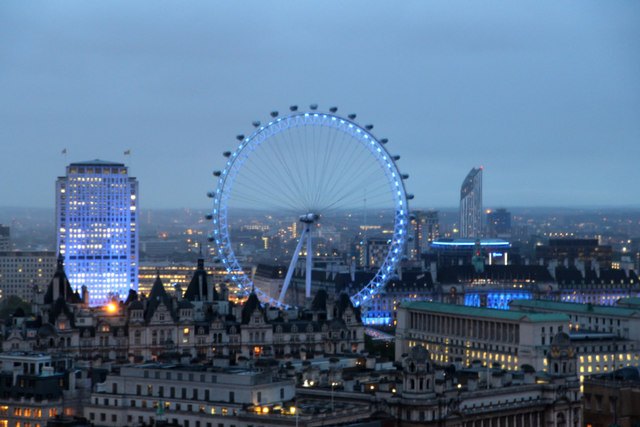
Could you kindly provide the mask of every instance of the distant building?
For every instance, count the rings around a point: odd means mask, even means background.
[[[505,209],[501,208],[494,211],[489,212],[487,215],[487,237],[494,238],[501,237],[499,238],[504,238],[510,235],[511,231],[511,213]]]
[[[138,229],[137,225],[138,183],[136,179],[128,176],[128,169],[124,164],[96,160],[69,164],[66,169],[66,176],[57,178],[56,190],[57,248],[65,260],[67,274],[74,291],[85,285],[89,292],[89,305],[104,305],[114,296],[119,299],[125,299],[130,289],[138,290]]]
[[[435,298],[434,291],[434,287],[431,274],[420,270],[400,270],[398,274],[393,276],[386,284],[383,290],[372,298],[366,307],[363,317],[363,322],[367,325],[376,325],[395,326],[397,319],[397,309],[402,302],[407,301],[431,301]]]
[[[6,251],[10,250],[10,228],[11,227],[0,224],[0,251]]]
[[[581,262],[589,266],[597,264],[599,268],[610,268],[612,261],[612,247],[608,245],[599,245],[598,239],[584,239],[564,238],[560,239],[550,239],[547,245],[536,246],[536,259],[546,265],[556,260],[558,264],[569,266],[576,265],[576,262]]]
[[[437,275],[438,283],[436,287],[439,301],[454,304],[508,310],[510,301],[516,299],[549,299],[555,296],[556,285],[549,271],[543,266],[499,265],[486,265],[482,271],[477,271],[471,264],[455,266],[445,266],[438,268]]]
[[[175,285],[179,285],[184,292],[193,275],[196,270],[196,266],[191,262],[148,262],[142,261],[139,266],[138,273],[139,282],[138,283],[138,289],[140,294],[148,295],[157,277],[159,276],[167,289],[173,292]],[[212,276],[214,283],[226,283],[228,280],[228,273],[223,266],[214,267],[208,266],[204,269]],[[236,272],[236,274],[243,274],[243,272]]]
[[[592,304],[613,306],[620,298],[630,298],[640,295],[640,280],[634,271],[609,268],[599,268],[597,262],[594,268],[587,268],[583,262],[576,261],[574,266],[554,265],[555,261],[548,266],[549,271],[553,274],[557,287],[557,292],[554,292],[553,300],[567,302]]]
[[[486,264],[490,265],[499,264],[508,265],[513,251],[511,243],[502,239],[438,239],[431,243],[431,248],[438,266],[447,266],[471,264],[474,256],[481,256]],[[478,254],[478,248],[476,247],[478,240],[480,247],[480,253]]]
[[[19,297],[26,301],[32,301],[37,288],[44,288],[54,273],[56,266],[56,260],[55,253],[42,251],[4,251],[0,253],[0,290],[3,297],[14,295]]]
[[[378,269],[383,263],[388,253],[389,247],[389,239],[382,237],[371,237],[358,246],[358,266],[368,269]]]
[[[414,240],[407,242],[408,250],[408,255],[411,260],[419,260],[422,254],[430,249],[430,244],[434,241],[439,238],[439,222],[438,211],[413,211],[409,227],[408,235],[412,236]]]
[[[459,236],[462,238],[476,239],[482,237],[482,219],[483,213],[482,190],[482,173],[483,169],[481,165],[480,169],[472,168],[466,177],[461,187],[460,196],[459,221]]]

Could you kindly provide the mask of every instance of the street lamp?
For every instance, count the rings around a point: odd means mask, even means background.
[[[334,387],[338,385],[338,383],[332,381],[331,384],[331,411],[334,412]]]

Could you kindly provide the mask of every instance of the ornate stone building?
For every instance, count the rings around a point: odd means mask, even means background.
[[[353,306],[346,294],[340,295],[337,301],[331,301],[325,291],[319,291],[308,308],[284,311],[262,306],[254,292],[242,306],[236,306],[228,300],[228,291],[224,285],[216,285],[205,269],[202,258],[184,294],[178,286],[171,296],[158,277],[147,297],[131,290],[125,302],[115,300],[103,307],[89,307],[88,291],[83,288],[82,296],[72,290],[64,270],[63,259],[59,257],[56,271],[46,291],[34,305],[35,317],[27,318],[18,314],[10,325],[3,325],[3,351],[63,351],[81,359],[101,359],[121,362],[168,361],[211,358],[229,360],[221,363],[234,363],[241,358],[273,357],[277,358],[294,357],[307,358],[325,354],[362,352],[364,348],[364,330],[359,309]]]

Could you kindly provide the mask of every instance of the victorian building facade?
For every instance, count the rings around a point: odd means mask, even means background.
[[[319,291],[308,307],[285,311],[264,307],[253,292],[242,306],[229,302],[227,289],[224,285],[214,284],[201,259],[190,283],[184,293],[178,286],[171,296],[158,277],[147,297],[131,290],[126,301],[113,301],[102,307],[90,307],[86,288],[81,294],[73,291],[65,274],[62,258],[59,257],[56,271],[46,291],[34,305],[34,317],[14,316],[12,324],[3,326],[3,351],[62,351],[81,359],[97,359],[127,362],[187,360],[208,358],[227,360],[232,364],[241,358],[276,357],[308,358],[324,354],[362,352],[364,348],[364,327],[359,309],[353,306],[346,293],[333,302],[324,290]]]

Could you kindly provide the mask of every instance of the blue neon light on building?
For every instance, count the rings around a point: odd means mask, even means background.
[[[486,298],[486,304],[483,305],[488,308],[501,309],[507,310],[511,301],[515,299],[532,299],[534,295],[529,291],[520,291],[516,292],[504,291],[494,291],[496,292],[478,293],[466,293],[464,299],[464,304],[467,306],[481,307],[482,305],[481,300]]]
[[[124,164],[96,160],[70,164],[66,169],[66,176],[57,178],[56,187],[56,199],[57,241],[58,249],[65,260],[65,271],[73,289],[78,291],[85,284],[89,292],[89,304],[93,306],[106,304],[113,295],[122,300],[126,298],[130,289],[138,290],[138,233],[137,229],[138,183],[136,179],[128,176],[128,169]]]

